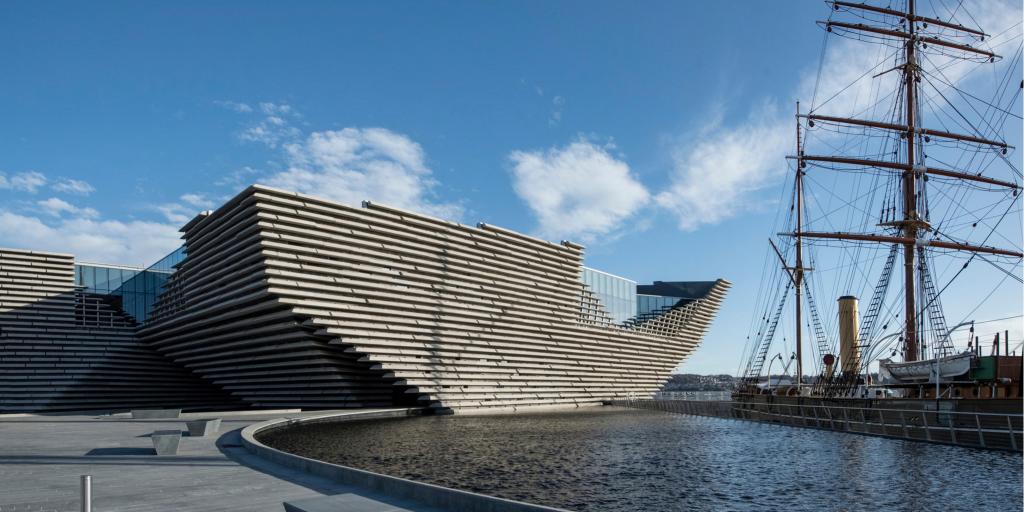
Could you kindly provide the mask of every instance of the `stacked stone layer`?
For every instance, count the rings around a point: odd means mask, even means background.
[[[580,281],[583,248],[572,243],[555,244],[487,225],[471,227],[372,204],[354,208],[307,196],[254,185],[210,215],[193,220],[184,229],[189,256],[172,278],[148,324],[139,332],[146,343],[178,363],[251,405],[331,407],[424,403],[457,410],[587,404],[629,396],[651,396],[668,378],[670,372],[698,346],[730,284],[717,280],[708,295],[629,329],[612,325]]]
[[[225,395],[137,340],[133,321],[100,297],[76,291],[74,284],[74,261],[72,255],[0,249],[0,412],[18,412],[177,406],[194,407],[227,402]]]

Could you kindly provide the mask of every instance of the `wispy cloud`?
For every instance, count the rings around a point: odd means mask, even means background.
[[[790,125],[778,115],[778,109],[770,104],[765,104],[736,126],[725,127],[719,126],[705,127],[697,141],[691,144],[681,142],[674,150],[674,166],[670,187],[656,195],[656,203],[675,215],[680,230],[689,231],[707,224],[714,224],[735,215],[744,209],[750,194],[773,182],[785,169],[784,157],[789,146]]]
[[[197,215],[200,211],[212,208],[216,203],[204,195],[199,193],[187,193],[180,196],[177,202],[158,204],[153,208],[162,214],[166,220],[176,225],[182,225],[188,222]]]
[[[720,222],[761,203],[756,196],[758,191],[777,182],[788,167],[783,158],[794,150],[794,122],[789,105],[779,106],[779,100],[761,98],[762,105],[739,122],[725,123],[720,120],[692,128],[693,134],[678,138],[671,148],[674,164],[669,187],[656,196],[656,203],[674,215],[681,230],[691,230]],[[822,62],[824,71],[819,76],[816,69],[808,70],[794,87],[792,99],[802,98],[805,110],[811,103],[823,114],[850,117],[879,118],[885,115],[884,106],[892,102],[878,101],[887,92],[898,88],[899,72],[892,72],[874,77],[896,64],[897,50],[884,45],[870,45],[859,41],[833,37]],[[1019,3],[993,1],[989,2],[968,2],[964,5],[983,26],[996,34],[1016,24],[1019,33],[1021,10]],[[934,57],[936,65],[949,81],[956,82],[977,67],[977,63],[956,61],[942,57]],[[812,145],[819,142],[830,143],[836,136],[835,130],[812,130],[807,134]],[[883,106],[881,111],[875,111],[877,104]],[[928,107],[943,107],[940,102]]]
[[[83,208],[77,207],[61,199],[52,197],[45,200],[41,200],[36,202],[37,207],[50,216],[60,217],[66,214],[79,216],[83,218],[94,218],[99,216],[98,211],[92,208],[87,207]]]
[[[628,164],[610,153],[612,145],[599,146],[582,138],[566,146],[537,151],[514,151],[508,157],[512,165],[514,189],[519,197],[524,200],[538,220],[538,233],[543,237],[575,239],[587,243],[602,237],[613,236],[623,223],[635,214],[648,202],[650,195],[647,190],[633,175]]]
[[[9,177],[3,173],[0,173],[0,189],[5,189],[35,193],[48,182],[46,178],[42,173],[34,171],[25,171],[13,174]]]
[[[218,186],[238,188],[249,184],[254,178],[260,174],[260,170],[249,166],[244,166],[223,176],[213,183]]]
[[[552,108],[548,123],[553,126],[558,124],[561,122],[564,108],[566,102],[564,96],[554,96],[552,99]]]
[[[95,188],[87,182],[80,180],[68,178],[62,178],[50,186],[54,191],[63,193],[79,195],[88,195],[95,191]]]
[[[253,111],[253,108],[249,105],[245,103],[232,101],[228,100],[219,100],[214,102],[214,104],[227,109],[232,110],[239,113],[248,113]]]
[[[282,103],[266,102],[261,102],[253,106],[246,103],[223,100],[213,102],[217,105],[240,114],[244,114],[246,119],[244,126],[237,134],[238,139],[244,142],[260,143],[275,148],[285,143],[294,141],[302,135],[302,131],[293,125],[292,121],[302,116],[290,105]]]
[[[214,206],[214,202],[202,194],[196,193],[188,193],[180,196],[180,200],[194,207],[202,209],[208,209]]]
[[[459,204],[438,201],[433,194],[437,183],[425,161],[425,155],[421,146],[405,135],[381,128],[352,128],[340,130],[313,132],[303,140],[285,146],[288,168],[262,180],[268,185],[320,196],[356,206],[364,200],[370,200],[397,207],[455,220],[461,217],[463,210]]]
[[[60,219],[54,222],[48,222],[36,217],[0,210],[0,246],[73,253],[79,260],[142,265],[152,263],[181,244],[180,236],[175,225],[153,222],[137,221],[125,222],[77,217]]]

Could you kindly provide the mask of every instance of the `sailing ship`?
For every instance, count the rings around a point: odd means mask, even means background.
[[[899,401],[907,403],[946,400],[972,404],[973,410],[998,407],[1020,410],[1021,380],[1020,344],[1011,349],[1009,331],[996,334],[990,347],[979,330],[993,320],[976,315],[1005,308],[1005,297],[1021,297],[1020,158],[1005,138],[1013,126],[1020,127],[1020,23],[996,35],[987,34],[960,2],[948,9],[940,2],[923,10],[912,0],[881,5],[828,1],[830,16],[818,24],[825,30],[825,45],[810,110],[802,113],[797,103],[795,153],[787,158],[791,171],[785,186],[789,196],[769,244],[768,260],[734,399],[741,401]],[[957,325],[948,326],[942,301],[951,298],[961,306],[980,298]],[[795,365],[795,374],[783,384],[770,373],[773,361],[787,359],[782,353],[769,357],[779,347]],[[822,91],[822,85],[836,82],[825,64],[846,66],[838,75],[859,77],[835,91]],[[833,315],[824,315],[814,296],[838,297]],[[977,73],[986,73],[987,96],[971,90]],[[845,60],[833,57],[843,52],[826,53],[830,43],[847,51]],[[778,340],[792,317],[792,338]],[[862,314],[857,295],[871,291]],[[999,320],[1021,322],[1017,304],[1017,315]],[[864,70],[851,68],[868,61]]]

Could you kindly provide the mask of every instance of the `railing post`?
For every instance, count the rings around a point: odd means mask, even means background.
[[[91,499],[92,494],[91,489],[91,475],[81,475],[80,479],[81,493],[81,512],[92,512]]]
[[[952,444],[957,444],[956,431],[956,426],[955,415],[951,412],[948,416],[950,435]]]
[[[926,440],[931,441],[930,428],[927,419],[927,410],[922,410],[921,415],[925,431],[926,436]]]
[[[1008,427],[1008,431],[1010,438],[1011,446],[1014,451],[1018,450],[1015,435],[1010,415],[1006,416]]]
[[[845,429],[846,431],[850,431],[850,423],[848,415],[848,410],[845,406],[842,410],[843,410],[843,414],[845,425]]]
[[[987,447],[984,437],[984,433],[981,426],[980,421],[979,415],[975,412],[974,416],[977,429],[980,446],[984,448]]]

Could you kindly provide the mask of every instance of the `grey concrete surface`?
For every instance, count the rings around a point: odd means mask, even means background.
[[[156,455],[176,455],[179,447],[182,434],[181,430],[157,430],[150,435]]]
[[[285,512],[337,512],[341,511],[350,512],[412,512],[408,509],[398,506],[391,506],[382,509],[380,502],[350,493],[299,500],[284,503]]]
[[[136,409],[131,411],[131,415],[133,419],[158,419],[179,418],[181,415],[181,409]]]
[[[221,422],[221,418],[217,418],[213,419],[204,419],[188,421],[186,423],[188,433],[190,437],[205,437],[214,435],[218,433],[220,428]]]
[[[133,420],[120,416],[77,416],[73,415],[0,417],[0,510],[78,512],[79,475],[93,475],[93,510],[106,512],[223,511],[283,512],[283,502],[348,493],[362,497],[359,510],[366,510],[366,503],[379,503],[378,511],[402,509],[420,512],[433,512],[437,510],[398,500],[280,466],[252,455],[241,446],[238,431],[249,424],[282,416],[278,413],[259,415],[248,412],[237,417],[227,413],[217,413],[223,420],[223,434],[209,437],[183,437],[176,456],[155,456],[149,435],[156,430],[182,428],[181,420],[169,419]],[[183,414],[185,420],[208,418],[211,413]]]

